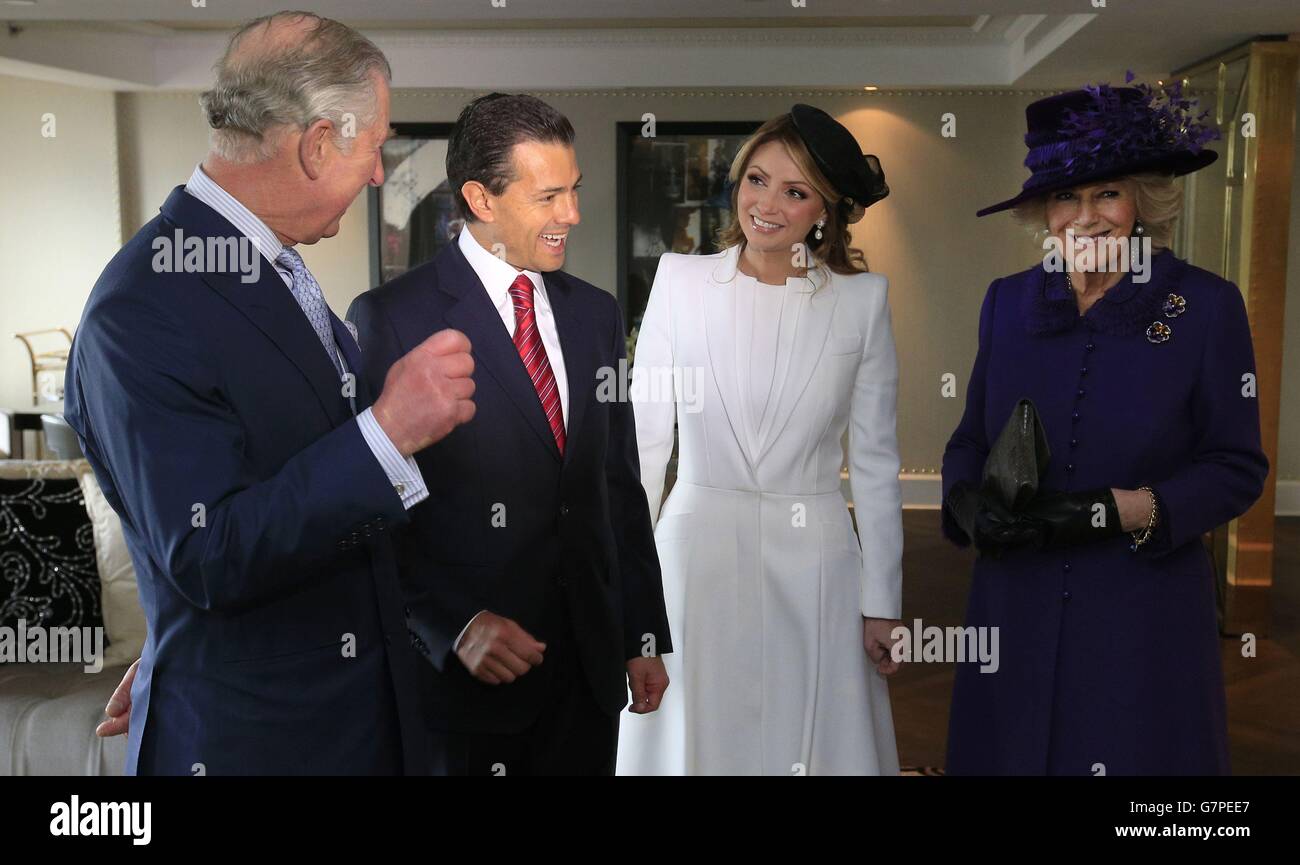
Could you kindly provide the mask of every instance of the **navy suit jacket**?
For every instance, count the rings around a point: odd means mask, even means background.
[[[597,398],[598,374],[615,375],[627,355],[622,316],[614,296],[561,271],[543,276],[562,348],[569,390],[565,451],[561,456],[533,385],[491,299],[457,244],[452,242],[431,261],[356,299],[347,316],[356,324],[372,391],[379,393],[389,366],[436,331],[451,327],[466,333],[473,346],[476,415],[415,457],[431,493],[396,539],[410,626],[430,662],[425,675],[426,718],[439,729],[495,733],[519,732],[539,713],[553,667],[543,663],[509,685],[490,686],[473,679],[451,649],[456,637],[474,615],[484,609],[510,618],[547,644],[567,629],[597,704],[615,716],[627,703],[626,660],[643,654],[643,646],[662,654],[671,651],[659,564],[639,469],[632,404],[626,399]]]
[[[127,772],[145,774],[365,774],[423,770],[423,735],[414,676],[417,662],[404,623],[389,530],[409,519],[399,498],[362,436],[330,358],[288,288],[263,258],[258,281],[244,284],[239,273],[156,272],[154,240],[176,236],[242,238],[237,229],[204,203],[177,187],[154,218],[109,263],[92,291],[73,345],[66,377],[66,412],[109,502],[118,514],[135,567],[149,632],[132,692]],[[361,368],[357,348],[342,323],[331,315],[335,335],[353,370]],[[370,403],[363,380],[355,397],[358,412]]]

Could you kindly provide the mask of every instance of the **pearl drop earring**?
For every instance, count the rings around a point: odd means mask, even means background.
[[[826,220],[823,218],[816,223],[816,229],[814,236],[816,240],[823,240],[823,228]]]

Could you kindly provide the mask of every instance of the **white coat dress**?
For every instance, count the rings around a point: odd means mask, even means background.
[[[642,479],[651,509],[674,650],[663,657],[672,682],[657,713],[622,715],[616,771],[628,775],[780,775],[897,774],[899,768],[887,686],[863,652],[862,617],[900,617],[902,530],[896,422],[897,365],[884,276],[873,274],[837,275],[823,269],[780,286],[765,285],[737,271],[738,246],[710,256],[662,255],[636,345],[632,390]],[[861,544],[841,492],[842,436],[849,426],[849,470]],[[679,441],[677,481],[659,510],[677,422]],[[778,292],[779,303],[754,304],[753,291]],[[754,357],[767,343],[777,333],[776,358]],[[756,316],[779,314],[779,325],[766,324]]]

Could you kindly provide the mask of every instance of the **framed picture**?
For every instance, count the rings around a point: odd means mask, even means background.
[[[720,122],[657,122],[654,138],[642,135],[643,122],[617,123],[617,200],[618,298],[623,307],[629,334],[640,325],[660,255],[666,252],[709,254],[716,252],[715,235],[730,220],[730,187],[726,179],[732,162],[742,143],[762,124],[758,121]]]
[[[370,264],[372,287],[386,282],[427,261],[458,235],[462,221],[456,216],[452,195],[447,183],[445,165],[448,141],[452,123],[392,123],[395,135],[383,145],[381,156],[386,177],[382,186],[369,188],[370,236]]]

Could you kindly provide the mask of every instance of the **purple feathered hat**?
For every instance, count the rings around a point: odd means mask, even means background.
[[[1003,211],[1035,197],[1066,188],[1147,171],[1161,171],[1181,176],[1213,164],[1218,155],[1204,145],[1220,136],[1217,129],[1203,122],[1209,111],[1192,116],[1193,102],[1182,95],[1180,82],[1169,87],[1158,91],[1147,85],[1117,88],[1104,84],[1049,97],[1030,104],[1026,110],[1028,132],[1024,138],[1029,150],[1024,163],[1032,172],[1018,196],[978,211],[977,216]]]

